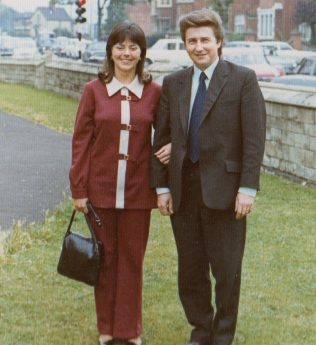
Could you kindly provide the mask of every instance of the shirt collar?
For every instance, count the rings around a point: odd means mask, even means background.
[[[139,80],[137,75],[134,79],[130,84],[126,85],[122,84],[119,80],[114,77],[112,78],[111,82],[110,82],[106,84],[107,90],[108,93],[110,97],[112,96],[120,90],[125,87],[140,99],[142,95],[144,84],[142,84]]]
[[[215,69],[219,61],[219,58],[217,58],[210,66],[203,71],[206,75],[208,80],[210,81],[214,72]],[[194,65],[194,77],[200,78],[199,77],[201,72],[202,72],[199,68]]]

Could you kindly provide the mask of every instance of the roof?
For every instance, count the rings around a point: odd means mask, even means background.
[[[19,13],[21,12],[16,12],[14,16],[15,19],[30,19],[32,17],[33,13],[34,12],[25,12]]]
[[[64,8],[60,8],[56,7],[52,9],[49,7],[38,7],[37,10],[38,11],[44,16],[47,21],[72,21],[71,17],[68,15]]]

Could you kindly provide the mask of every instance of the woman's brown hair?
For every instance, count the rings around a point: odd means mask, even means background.
[[[180,20],[180,32],[182,40],[185,42],[185,35],[188,28],[195,27],[209,26],[213,29],[215,37],[217,41],[222,43],[218,50],[218,55],[221,56],[222,52],[222,46],[224,39],[224,30],[223,26],[222,21],[218,13],[210,9],[200,9],[202,10],[197,10],[190,13],[184,16]]]
[[[136,74],[138,77],[140,82],[145,83],[151,82],[152,78],[150,74],[144,71],[144,65],[146,56],[147,46],[145,35],[143,31],[140,26],[135,23],[128,21],[124,21],[113,28],[108,38],[106,45],[106,58],[104,63],[98,74],[100,80],[105,83],[109,83],[113,79],[114,75],[114,63],[112,59],[112,49],[115,44],[124,42],[124,40],[128,39],[139,46],[141,50],[141,54],[140,59],[136,67]]]

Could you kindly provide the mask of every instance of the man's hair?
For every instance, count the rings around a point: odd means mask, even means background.
[[[204,9],[194,11],[189,13],[181,18],[179,23],[180,27],[180,32],[182,40],[185,42],[185,37],[187,29],[191,28],[195,28],[204,26],[208,26],[213,29],[216,40],[223,43],[224,37],[224,30],[221,18],[217,12],[213,10],[204,8]],[[221,56],[222,50],[222,44],[218,51],[218,55]]]

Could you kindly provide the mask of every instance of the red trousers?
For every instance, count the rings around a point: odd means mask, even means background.
[[[96,226],[94,217],[90,217],[92,223],[95,230],[96,236],[103,244],[105,253],[102,264],[98,284],[95,288],[95,297],[97,320],[97,326],[100,334],[107,334],[119,339],[129,339],[137,337],[142,333],[142,293],[143,261],[148,238],[151,210],[127,210],[105,209],[96,209],[102,221],[102,227]]]

